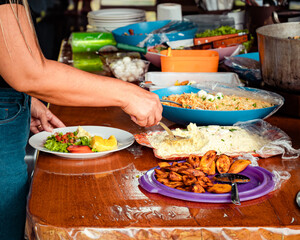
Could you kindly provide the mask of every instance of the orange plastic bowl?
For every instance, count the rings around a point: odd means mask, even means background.
[[[170,55],[171,56],[167,56],[168,50],[164,50],[159,53],[166,56],[161,56],[161,68],[162,72],[218,72],[219,53],[217,51],[209,50],[171,50]]]

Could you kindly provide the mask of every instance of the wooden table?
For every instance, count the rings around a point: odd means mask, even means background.
[[[291,175],[290,179],[282,183],[281,188],[260,198],[244,202],[239,206],[231,204],[214,204],[190,202],[148,193],[139,186],[138,177],[143,175],[149,169],[156,166],[160,160],[155,158],[151,149],[135,143],[129,148],[98,159],[82,160],[71,160],[40,152],[35,169],[28,199],[26,232],[30,240],[37,239],[44,240],[55,239],[181,239],[300,239],[300,209],[295,202],[296,193],[300,190],[300,159],[284,160],[279,156],[259,160],[259,165],[269,170],[288,171]],[[145,129],[134,124],[127,115],[118,108],[84,108],[62,107],[51,105],[50,109],[55,114],[68,126],[87,125],[106,126],[118,128],[128,131],[134,134],[150,130],[159,130],[158,126]],[[300,148],[300,120],[276,115],[270,117],[267,121],[285,131],[292,139],[294,148]],[[164,119],[165,123],[172,128],[172,123]]]

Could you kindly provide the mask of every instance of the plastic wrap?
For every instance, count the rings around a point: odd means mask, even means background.
[[[168,41],[175,41],[180,40],[189,39],[193,38],[197,30],[197,26],[193,23],[188,21],[168,20],[162,20],[160,21],[155,21],[132,24],[116,29],[112,31],[117,42],[137,46],[143,47],[147,46],[148,47],[156,45]]]
[[[260,157],[265,158],[271,156],[282,154],[282,159],[297,159],[300,155],[300,149],[293,149],[292,142],[289,136],[285,132],[278,128],[262,120],[252,120],[254,121],[243,122],[239,122],[233,125],[243,128],[252,133],[260,135],[270,140],[269,143],[264,146],[256,152]]]
[[[201,84],[201,86],[214,86],[218,83],[219,84],[235,87],[240,86],[245,86],[239,79],[237,74],[233,73],[226,72],[222,73],[223,72],[211,73],[191,73],[187,72],[185,73],[179,72],[173,73],[175,72],[148,72],[145,76],[145,81],[140,84],[141,87],[148,88],[152,91],[163,88],[174,86],[176,82],[189,81],[189,84]]]
[[[252,134],[255,134],[267,140],[267,144],[257,151],[248,153],[244,152],[226,152],[226,154],[235,157],[242,156],[245,154],[251,154],[252,156],[264,158],[270,157],[282,154],[282,159],[295,159],[299,157],[300,153],[300,149],[295,149],[292,147],[292,143],[289,137],[285,132],[278,128],[268,123],[263,120],[254,120],[250,121],[244,122],[239,122],[233,125],[243,128]],[[148,132],[146,133],[135,134],[134,136],[137,142],[142,145],[152,148],[147,136],[151,136],[154,132]],[[157,150],[154,148],[154,153],[156,157],[161,159],[168,160],[179,160],[184,159],[188,157],[190,153],[180,154],[173,154],[166,156],[161,156],[157,154]]]
[[[282,183],[287,180],[290,179],[291,175],[288,171],[284,171],[274,170],[272,172],[272,179],[274,183],[274,189],[271,191],[274,191],[280,189]],[[258,162],[259,158],[254,156],[250,154],[245,154],[236,158],[239,159],[247,159],[251,161],[251,166],[259,166]]]
[[[107,58],[106,61],[107,64],[112,73],[115,77],[128,82],[142,81],[143,80],[145,75],[148,70],[150,62],[140,59],[136,58],[132,58],[128,56],[124,57],[118,58]]]
[[[269,102],[275,105],[277,107],[274,110],[265,117],[263,118],[265,119],[277,112],[280,107],[284,104],[284,98],[280,95],[276,93],[270,91],[266,91],[261,89],[250,88],[246,88],[237,86],[232,86],[228,84],[221,83],[215,82],[206,82],[204,83],[200,83],[192,85],[192,87],[195,87],[199,89],[204,90],[209,93],[215,94],[219,92],[223,93],[223,95],[232,95],[250,98]]]
[[[173,20],[168,23],[164,26],[153,31],[148,34],[147,35],[145,39],[138,44],[139,47],[152,46],[163,43],[176,40],[181,40],[191,38],[190,35],[189,31],[195,29],[196,29],[196,25],[193,23],[189,21],[181,21]],[[173,34],[178,34],[178,35],[180,39],[175,38]],[[185,33],[187,33],[187,36],[185,36]]]
[[[270,239],[280,239],[285,240],[300,239],[300,230],[291,228],[252,227],[230,227],[226,228],[218,227],[195,227],[193,228],[189,227],[151,228],[135,228],[131,227],[125,228],[100,228],[93,227],[61,228],[49,225],[40,224],[33,221],[27,221],[26,226],[26,235],[25,239],[32,240],[46,240],[50,239],[63,240],[73,240],[77,239],[86,240],[92,240],[96,239],[107,240],[144,240],[148,239],[173,240],[196,239],[200,240],[215,239],[225,240]]]

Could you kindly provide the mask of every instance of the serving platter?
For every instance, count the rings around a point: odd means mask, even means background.
[[[218,194],[206,192],[204,193],[200,193],[188,192],[168,187],[161,183],[156,180],[155,175],[155,169],[160,167],[154,167],[148,171],[141,177],[139,179],[139,183],[142,188],[151,193],[155,193],[173,198],[189,201],[197,202],[214,203],[231,203],[231,197],[230,193]],[[240,199],[240,201],[246,201],[258,198],[263,196],[271,192],[274,188],[275,184],[272,173],[263,168],[259,167],[248,166],[245,170],[240,173],[250,178],[250,182],[241,184],[238,184],[238,188]],[[209,178],[213,179],[213,176],[209,176]]]
[[[122,150],[127,148],[133,144],[135,140],[133,135],[126,131],[119,129],[110,127],[96,126],[80,126],[94,137],[96,135],[106,139],[113,135],[115,136],[118,142],[117,149],[112,150],[108,151],[88,153],[69,153],[57,152],[51,151],[44,147],[44,144],[48,136],[50,136],[57,132],[60,132],[64,134],[68,132],[73,132],[77,130],[79,126],[71,126],[73,127],[57,128],[52,131],[54,132],[48,132],[44,131],[34,135],[29,139],[29,144],[34,148],[40,151],[56,155],[60,157],[71,159],[85,159],[96,158],[104,156],[108,154]]]

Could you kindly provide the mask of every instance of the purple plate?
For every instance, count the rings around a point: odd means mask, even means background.
[[[176,189],[171,188],[164,185],[157,181],[155,177],[155,173],[154,169],[159,167],[155,167],[146,172],[143,176],[139,178],[139,183],[142,188],[151,193],[157,193],[166,196],[178,199],[196,202],[217,203],[231,203],[231,197],[230,193],[221,194],[209,193],[208,192],[202,193],[198,193],[188,192]],[[245,170],[240,173],[250,178],[250,182],[241,184],[238,184],[239,195],[240,197],[240,201],[245,201],[255,199],[265,195],[273,190],[275,185],[274,181],[272,179],[273,174],[263,168],[259,167],[248,166]]]

